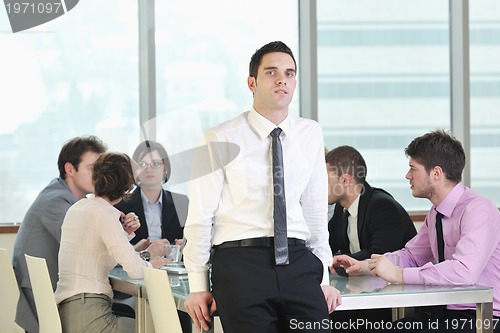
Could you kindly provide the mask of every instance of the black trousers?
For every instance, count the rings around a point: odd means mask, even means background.
[[[392,308],[382,308],[380,309],[348,310],[346,311],[335,311],[330,314],[330,319],[332,323],[332,332],[353,333],[363,333],[367,332],[367,328],[372,327],[381,323],[392,322]]]
[[[323,266],[320,260],[303,245],[289,245],[289,252],[290,264],[282,266],[276,266],[274,262],[274,249],[270,247],[240,247],[219,249],[215,251],[212,261],[212,290],[217,306],[223,329],[225,333],[325,332],[330,332],[328,311],[326,302],[320,285],[323,274]]]

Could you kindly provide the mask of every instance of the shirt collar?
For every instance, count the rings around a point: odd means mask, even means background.
[[[454,187],[435,209],[442,214],[447,217],[451,216],[455,207],[465,191],[465,188],[462,182],[460,182]]]
[[[355,217],[357,217],[358,213],[359,204],[360,196],[358,195],[357,197],[347,210],[349,211],[350,216]]]
[[[73,201],[74,204],[77,200],[74,194],[69,187],[65,179],[58,177],[53,182],[56,181],[68,191],[70,192],[74,200]],[[89,196],[85,195],[84,198]],[[52,182],[50,183],[52,184]]]
[[[158,201],[156,203],[152,203],[146,196],[141,187],[141,191],[140,192],[143,203],[158,204],[162,205],[162,198],[163,196],[161,192]]]
[[[285,136],[290,136],[291,129],[290,122],[290,116],[287,116],[278,126],[276,125],[260,114],[253,108],[249,112],[248,116],[248,120],[251,126],[256,132],[260,137],[262,139],[268,137],[272,130],[273,130],[277,127],[281,128]]]

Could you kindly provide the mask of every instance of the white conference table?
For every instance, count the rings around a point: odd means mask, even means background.
[[[455,304],[476,304],[477,322],[482,324],[477,327],[477,333],[493,333],[492,315],[493,308],[492,306],[493,292],[492,288],[475,285],[469,286],[436,286],[422,285],[390,284],[377,277],[369,276],[352,276],[348,278],[330,275],[331,285],[335,287],[342,293],[342,303],[336,311],[384,308],[393,308],[393,315],[395,319],[404,316],[404,308],[423,306]],[[136,318],[137,333],[153,332],[151,319],[148,315],[146,308],[147,295],[143,280],[131,280],[121,267],[115,267],[109,275],[113,289],[133,295],[137,297]],[[171,288],[179,310],[185,311],[184,301],[189,291],[187,275],[179,275],[179,285]]]
[[[493,333],[493,307],[492,303],[493,297],[493,288],[475,285],[463,286],[444,286],[428,285],[394,284],[388,283],[380,278],[372,276],[352,276],[348,278],[330,275],[330,285],[334,286],[341,292],[342,302],[336,311],[349,310],[357,310],[381,308],[393,308],[393,319],[398,319],[404,317],[404,309],[422,306],[457,304],[476,304],[477,328],[477,333]]]

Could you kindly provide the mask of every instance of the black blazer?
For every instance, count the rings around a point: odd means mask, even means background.
[[[162,238],[168,239],[170,243],[174,243],[175,239],[183,239],[183,228],[186,222],[189,199],[184,195],[163,190],[162,197],[162,217],[161,221],[162,227]],[[119,210],[126,214],[132,212],[136,213],[142,225],[135,231],[136,236],[129,242],[134,245],[142,239],[148,238],[149,234],[145,216],[144,209],[139,187],[137,187],[131,195],[114,206]]]
[[[334,213],[328,224],[329,234],[329,242],[333,255],[339,251],[343,254],[347,254],[358,260],[362,260],[370,258],[371,254],[382,254],[386,252],[398,250],[404,247],[407,241],[416,236],[416,230],[412,220],[406,211],[389,193],[382,189],[376,188],[372,188],[366,181],[364,184],[364,191],[361,195],[359,201],[357,226],[360,246],[360,251],[356,253],[350,253],[349,246],[349,240],[347,234],[347,226],[343,221],[343,207],[337,203],[334,209]]]

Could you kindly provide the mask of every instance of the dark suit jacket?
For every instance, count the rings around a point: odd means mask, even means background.
[[[170,243],[174,243],[175,239],[183,239],[183,228],[186,222],[189,199],[184,195],[163,190],[162,199],[162,217],[161,221],[162,227],[162,238],[168,239]],[[131,196],[123,200],[114,207],[126,214],[132,212],[136,213],[142,225],[135,231],[136,236],[129,242],[134,245],[142,239],[148,238],[149,234],[144,211],[144,208],[140,192],[140,188],[138,186],[131,195]]]
[[[333,254],[339,251],[343,254],[347,254],[358,260],[362,260],[370,258],[371,254],[382,254],[386,252],[398,250],[404,247],[407,241],[416,236],[416,230],[412,220],[404,208],[387,192],[382,189],[376,188],[372,188],[366,181],[364,184],[364,191],[361,195],[359,201],[357,226],[359,240],[361,251],[354,253],[350,253],[349,246],[349,240],[347,234],[347,226],[343,221],[343,208],[340,204],[336,204],[333,215],[329,222],[329,240],[331,249]]]

